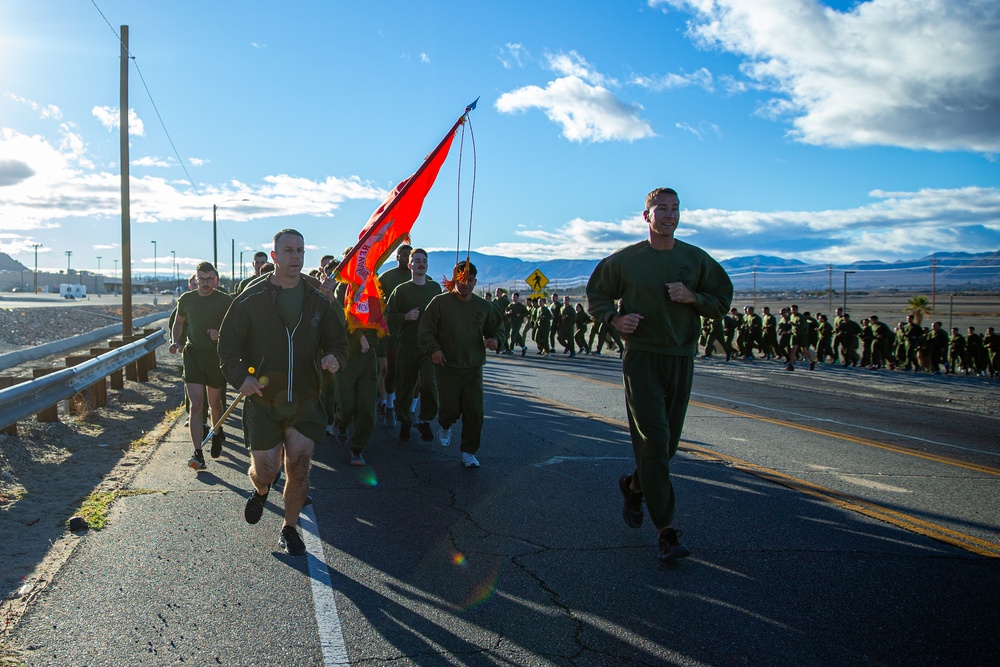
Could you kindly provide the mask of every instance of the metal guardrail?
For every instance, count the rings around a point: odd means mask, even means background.
[[[30,381],[21,383],[0,391],[0,428],[6,427],[69,398],[113,373],[138,360],[165,343],[166,331],[160,330],[150,335],[75,366],[54,372]]]

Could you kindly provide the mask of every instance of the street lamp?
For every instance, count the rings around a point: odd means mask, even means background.
[[[171,250],[172,260],[172,275],[175,285],[174,291],[176,296],[178,285],[177,267],[176,260],[176,252],[173,250]]]
[[[845,269],[843,278],[844,282],[843,293],[843,310],[846,315],[847,312],[847,275],[855,273],[857,272],[853,270],[847,271]]]
[[[217,235],[217,210],[219,205],[230,202],[237,201],[248,201],[250,200],[245,198],[243,199],[228,199],[218,203],[220,204],[213,204],[213,265],[218,273]]]
[[[154,246],[154,262],[153,285],[153,304],[154,306],[158,305],[157,292],[157,283],[156,285],[157,277],[156,275],[157,271],[157,240],[150,241]]]
[[[241,281],[245,278],[244,273],[244,263],[243,256],[245,251],[241,249],[240,254],[240,266],[241,270],[240,273],[240,277]]]
[[[98,256],[96,257],[98,264],[98,280],[100,280],[101,268],[101,262],[102,256]],[[100,298],[102,289],[97,289],[97,285],[95,280],[95,291],[97,291],[98,298]]]
[[[67,280],[70,273],[71,268],[70,267],[70,259],[73,253],[73,251],[65,251],[65,255],[67,256]]]
[[[34,254],[34,292],[37,293],[38,289],[37,283],[38,279],[37,259],[38,247],[41,247],[42,244],[33,244]]]

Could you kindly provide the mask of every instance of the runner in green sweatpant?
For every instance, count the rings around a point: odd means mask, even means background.
[[[480,464],[475,455],[480,446],[484,414],[482,368],[486,359],[485,349],[496,351],[504,333],[503,321],[498,310],[484,299],[474,294],[477,270],[471,262],[460,262],[454,269],[452,281],[445,281],[448,291],[432,298],[419,325],[418,339],[421,350],[429,356],[436,369],[439,400],[439,421],[438,442],[444,446],[450,445],[452,425],[462,418],[462,464],[468,468],[478,468]]]
[[[649,227],[649,240],[622,249],[598,263],[587,285],[588,310],[595,320],[608,323],[620,331],[624,340],[623,371],[626,405],[635,462],[633,474],[620,476],[619,488],[624,498],[623,517],[628,526],[638,529],[643,519],[642,498],[659,533],[658,556],[664,562],[688,556],[690,552],[679,540],[681,533],[672,527],[676,509],[676,499],[670,477],[670,460],[677,451],[691,389],[694,356],[700,331],[700,317],[721,318],[729,309],[733,292],[732,283],[724,269],[702,249],[673,238],[679,219],[679,198],[673,189],[659,188],[647,195],[643,216]]]

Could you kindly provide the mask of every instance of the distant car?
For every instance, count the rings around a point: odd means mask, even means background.
[[[159,293],[162,295],[172,295],[173,291],[169,289],[164,289]]]

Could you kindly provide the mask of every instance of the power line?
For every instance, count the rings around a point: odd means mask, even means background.
[[[156,115],[178,162],[185,174],[189,183],[196,193],[200,195],[200,191],[191,177],[173,141],[154,100],[147,84],[144,78],[135,56],[126,48],[130,59],[135,67]],[[124,46],[120,36],[114,28],[95,1],[97,0],[90,0],[113,33],[120,45]]]

